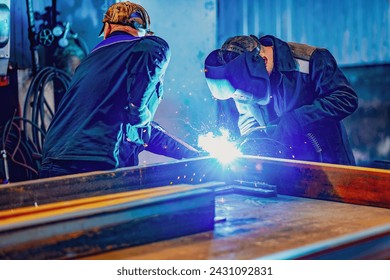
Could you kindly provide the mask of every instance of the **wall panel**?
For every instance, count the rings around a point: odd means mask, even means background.
[[[329,49],[335,57],[355,89],[359,97],[359,109],[345,120],[351,143],[353,147],[355,156],[359,165],[370,165],[379,160],[383,166],[390,169],[390,138],[389,115],[390,110],[389,95],[390,84],[388,70],[390,63],[390,0],[342,0],[313,1],[303,0],[219,0],[218,28],[219,32],[218,45],[222,44],[228,37],[241,34],[245,35],[254,34],[258,36],[269,34],[286,41],[293,41]],[[225,114],[230,115],[229,109],[222,107]],[[248,14],[247,18],[242,15]]]
[[[247,0],[243,1],[233,0],[219,0],[220,7],[218,26],[219,33],[218,42],[222,42],[228,37],[240,34],[252,34],[259,35],[270,34],[287,41],[295,41],[328,48],[342,65],[366,64],[390,62],[390,23],[389,19],[390,11],[390,5],[388,0],[377,0],[373,1],[365,0],[360,1],[348,0],[343,1],[333,0],[324,1],[290,0]],[[248,15],[247,19],[244,15]]]

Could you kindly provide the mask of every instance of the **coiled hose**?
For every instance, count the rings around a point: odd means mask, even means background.
[[[27,91],[23,108],[23,116],[19,117],[14,115],[12,119],[7,122],[2,129],[1,136],[1,153],[3,160],[4,183],[34,179],[38,178],[38,172],[44,139],[47,131],[47,123],[53,118],[55,109],[50,106],[46,98],[45,92],[49,83],[53,83],[53,94],[64,94],[69,86],[72,77],[64,71],[53,67],[47,67],[40,70],[33,79]]]

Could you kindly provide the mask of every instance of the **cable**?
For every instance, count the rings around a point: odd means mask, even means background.
[[[47,130],[47,122],[52,120],[56,108],[52,108],[47,100],[47,85],[52,83],[52,93],[55,99],[60,94],[64,94],[69,86],[72,77],[64,71],[53,67],[47,67],[40,70],[35,76],[31,82],[26,94],[22,117],[15,117],[16,112],[11,120],[6,123],[2,130],[1,145],[2,149],[1,154],[3,158],[5,175],[3,182],[28,180],[38,178],[38,170],[40,166],[40,156],[42,152],[43,145]]]
[[[17,117],[12,120],[8,121],[3,130],[2,141],[2,148],[3,146],[2,154],[4,161],[4,167],[6,174],[5,173],[6,180],[3,180],[3,183],[7,183],[10,181],[17,181],[33,179],[38,177],[38,171],[39,162],[33,159],[32,155],[36,149],[29,142],[24,140],[18,125],[14,122],[20,119]],[[7,157],[11,160],[6,162]]]
[[[38,171],[34,168],[28,165],[24,155],[19,149],[19,147],[21,143],[21,132],[18,126],[14,123],[10,124],[13,125],[17,128],[18,134],[17,143],[13,153],[11,155],[11,160],[17,164],[18,164],[27,169],[33,172],[37,175],[38,175]],[[23,160],[23,162],[20,162],[15,159],[15,156],[17,152],[20,152],[20,156]]]
[[[53,67],[47,67],[39,71],[32,81],[26,95],[25,100],[23,114],[23,127],[26,128],[26,123],[29,119],[34,124],[31,131],[31,139],[37,147],[40,154],[42,151],[43,141],[42,132],[46,133],[46,116],[47,116],[45,108],[47,108],[51,119],[54,115],[54,110],[51,109],[45,97],[45,90],[47,85],[52,82],[53,84],[54,97],[59,92],[65,93],[72,77],[64,71]],[[29,139],[28,130],[24,128],[24,133],[25,139]],[[31,113],[29,110],[31,105]]]
[[[6,143],[7,140],[11,130],[11,125],[9,125],[9,128],[7,132],[7,123],[3,131],[7,133],[3,133],[2,138],[2,147],[1,154],[3,159],[5,180],[4,179],[3,183],[9,183],[10,176],[9,175],[9,171],[7,158]],[[16,114],[16,109],[11,120],[13,122],[14,119]]]
[[[15,181],[36,178],[38,175],[38,168],[40,165],[40,160],[38,155],[42,155],[43,144],[47,129],[47,125],[54,116],[55,108],[52,108],[46,98],[47,85],[52,84],[54,103],[62,98],[69,86],[72,77],[66,72],[60,69],[53,67],[49,67],[41,68],[39,64],[39,57],[37,49],[38,45],[36,39],[37,34],[35,24],[36,15],[33,10],[33,0],[26,0],[28,27],[28,35],[30,43],[30,48],[32,60],[32,70],[33,78],[27,91],[23,108],[23,117],[15,117],[16,112],[0,131],[2,133],[1,142],[2,151],[0,150],[4,163],[5,179],[5,183],[12,179]],[[46,8],[47,12],[44,16],[51,16],[48,20],[50,32],[57,24],[56,18],[57,14],[57,1],[53,0],[52,5],[52,9]],[[86,55],[89,52],[87,44],[73,32],[76,43]],[[19,167],[24,171],[19,170],[13,166],[7,164],[11,163]],[[67,33],[63,35],[66,37]]]

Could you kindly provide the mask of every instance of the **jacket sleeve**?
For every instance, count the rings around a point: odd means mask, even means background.
[[[177,159],[189,158],[201,156],[201,152],[196,149],[188,144],[165,131],[161,126],[154,122],[151,122],[151,136],[146,150],[158,154]]]
[[[293,118],[299,123],[301,128],[305,131],[313,124],[325,120],[340,121],[354,112],[358,106],[358,99],[357,95],[345,76],[340,69],[331,53],[325,49],[317,49],[313,54],[310,63],[310,78],[313,85],[314,94],[316,97],[312,104],[308,104],[296,109],[292,113],[287,113],[286,117]]]
[[[128,104],[127,109],[129,118],[129,122],[132,126],[139,127],[147,125],[153,118],[154,112],[150,112],[150,107],[148,103],[152,99],[154,94],[162,94],[161,90],[162,80],[170,60],[171,53],[168,44],[161,38],[154,36],[148,36],[140,39],[133,47],[132,52],[127,62],[127,67],[128,75],[127,82]],[[161,95],[156,97],[160,99]]]

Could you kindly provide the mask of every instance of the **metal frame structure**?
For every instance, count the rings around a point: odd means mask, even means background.
[[[124,250],[141,245],[147,246],[165,239],[173,247],[181,245],[176,239],[201,235],[210,242],[221,243],[217,236],[222,235],[248,249],[248,258],[297,259],[390,259],[390,171],[386,170],[260,157],[242,156],[229,166],[220,164],[215,158],[207,157],[146,166],[126,168],[110,171],[95,172],[9,184],[0,187],[0,257],[6,259],[49,259],[80,258],[104,254],[113,250]],[[286,228],[295,216],[289,216],[284,211],[293,211],[297,209],[311,209],[296,221],[291,234],[295,236],[295,241],[268,255],[268,248],[262,247],[264,252],[257,255],[247,243],[254,239],[265,247],[269,236],[279,243],[277,235],[283,240]],[[341,218],[352,224],[340,229],[333,230],[329,220],[323,217],[326,212],[331,213],[337,219]],[[300,229],[305,225],[316,222],[307,220],[311,214],[319,221],[310,230]],[[263,210],[253,213],[248,206],[247,201],[263,206]],[[339,216],[339,211],[347,211],[368,217]],[[235,199],[230,206],[224,198],[232,195]],[[317,237],[302,241],[300,234]],[[269,224],[274,224],[268,229],[262,227],[268,222],[263,219],[270,219]],[[208,256],[198,256],[212,258],[222,252],[217,251]],[[251,232],[250,236],[241,237],[240,232]],[[221,210],[229,218],[219,217]],[[379,217],[375,223],[371,222],[372,217]],[[335,221],[335,227],[340,227],[339,221]],[[344,230],[349,234],[339,235]],[[216,236],[210,236],[209,232],[214,232]],[[219,222],[229,220],[224,225]],[[278,225],[282,221],[288,225]],[[333,211],[338,208],[347,210]],[[328,236],[326,230],[332,232]]]

